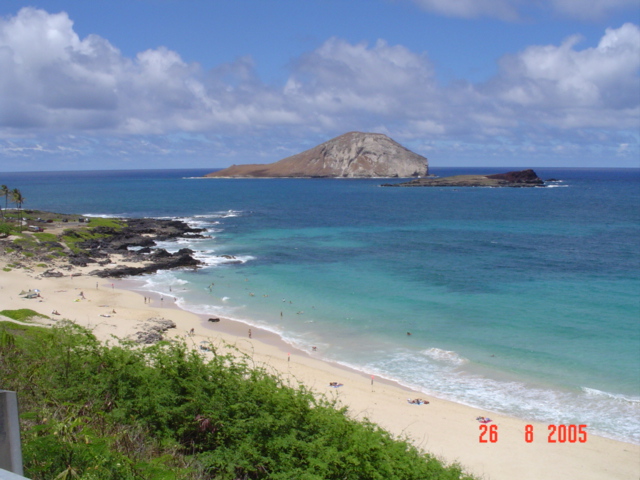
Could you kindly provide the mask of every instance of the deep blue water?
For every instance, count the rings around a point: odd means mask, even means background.
[[[99,215],[179,217],[209,229],[213,239],[188,243],[209,266],[198,271],[166,272],[147,278],[147,288],[179,295],[181,305],[194,311],[223,314],[271,329],[304,350],[316,345],[320,356],[421,389],[425,393],[548,423],[588,424],[592,432],[640,443],[640,170],[535,169],[542,178],[561,178],[549,188],[517,189],[460,188],[379,188],[380,180],[308,179],[193,179],[205,170],[10,173],[0,174],[0,182],[23,192],[26,208]],[[439,175],[500,172],[506,169],[433,169]],[[221,264],[220,254],[233,254],[245,262],[240,265]],[[172,250],[186,245],[165,245]]]

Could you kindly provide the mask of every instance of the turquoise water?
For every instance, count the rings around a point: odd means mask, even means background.
[[[181,306],[197,312],[226,315],[278,332],[285,340],[317,355],[366,372],[393,379],[429,394],[545,423],[587,424],[592,432],[640,444],[640,170],[586,170],[538,169],[539,176],[563,179],[550,188],[522,189],[449,188],[399,189],[380,188],[376,180],[306,180],[302,179],[208,180],[190,178],[204,171],[97,172],[0,174],[0,182],[21,189],[29,207],[97,215],[177,217],[209,230],[212,239],[164,244],[168,251],[190,246],[208,266],[199,270],[165,272],[146,278],[146,288],[178,297]],[[475,173],[477,169],[434,169],[437,174]],[[219,255],[234,255],[244,263],[228,264]]]

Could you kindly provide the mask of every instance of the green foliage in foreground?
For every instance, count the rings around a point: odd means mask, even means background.
[[[197,352],[182,344],[160,344],[148,347],[128,346],[107,347],[99,343],[88,331],[67,323],[52,329],[29,328],[0,322],[0,383],[4,388],[17,391],[21,409],[25,475],[34,480],[59,478],[126,480],[131,479],[271,479],[275,480],[372,479],[388,480],[467,479],[457,467],[445,467],[432,457],[422,454],[406,442],[395,440],[371,423],[354,421],[329,401],[316,398],[304,387],[290,388],[279,378],[225,355],[218,354],[211,362],[204,361]]]
[[[0,315],[19,321],[27,321],[36,315],[37,317],[50,318],[47,316],[39,313],[33,310],[29,309],[19,309],[15,310],[4,310],[0,311]]]

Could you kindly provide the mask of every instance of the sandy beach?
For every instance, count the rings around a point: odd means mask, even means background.
[[[125,280],[100,279],[86,275],[90,268],[73,270],[86,274],[73,277],[43,278],[39,275],[46,269],[33,266],[33,270],[15,269],[0,272],[0,310],[29,308],[54,319],[41,322],[47,325],[64,318],[91,329],[100,340],[115,343],[118,338],[126,338],[144,329],[150,318],[162,318],[174,321],[177,328],[166,331],[165,338],[181,337],[205,355],[210,354],[199,347],[208,343],[219,349],[226,343],[249,355],[256,366],[262,366],[288,379],[292,385],[302,383],[319,393],[336,398],[356,418],[367,418],[396,435],[408,437],[416,446],[449,462],[458,462],[469,472],[487,480],[539,479],[640,479],[640,446],[599,437],[590,433],[587,426],[587,442],[548,443],[549,425],[528,422],[436,398],[429,397],[426,405],[409,404],[406,399],[424,396],[393,383],[341,367],[292,348],[274,334],[252,327],[250,339],[247,325],[223,319],[216,323],[176,307],[172,297],[149,296],[132,291],[133,282]],[[497,438],[491,437],[489,431],[481,438],[481,424],[475,419],[480,416],[490,417],[497,432]],[[26,299],[18,294],[38,288],[41,298]],[[533,441],[527,443],[525,433],[528,424],[533,425]],[[337,388],[329,386],[331,381],[343,385]],[[7,262],[0,261],[0,268],[5,267]]]

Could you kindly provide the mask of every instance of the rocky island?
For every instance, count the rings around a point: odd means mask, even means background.
[[[402,183],[390,184],[389,183],[380,185],[386,187],[543,187],[546,183],[531,169],[508,172],[507,173],[486,175],[461,175],[438,178],[421,178]]]
[[[350,132],[318,145],[313,148],[270,164],[256,164],[236,165],[205,175],[211,178],[262,178],[285,177],[318,178],[384,178],[397,177],[401,178],[426,176],[428,172],[428,159],[409,150],[385,135],[376,133]]]

